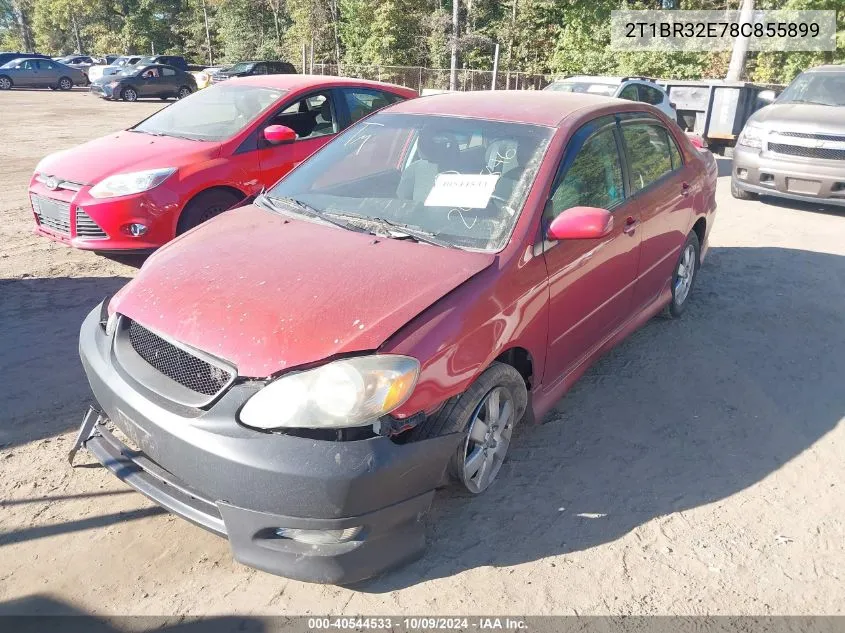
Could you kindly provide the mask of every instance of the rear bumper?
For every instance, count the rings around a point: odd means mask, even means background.
[[[90,385],[102,410],[135,446],[131,448],[99,425],[84,444],[98,460],[119,478],[160,505],[190,521],[229,539],[234,557],[242,563],[273,573],[306,581],[345,584],[363,580],[420,555],[426,545],[423,520],[438,485],[442,483],[446,466],[461,439],[459,433],[401,446],[384,437],[342,442],[314,440],[295,436],[257,432],[236,424],[236,412],[257,387],[246,383],[235,385],[206,410],[189,409],[161,401],[134,383],[113,360],[111,340],[99,324],[99,308],[84,321],[80,338],[80,353]],[[276,529],[337,530],[362,527],[356,539],[340,543],[313,545],[277,536]]]
[[[799,201],[845,206],[845,161],[810,159],[779,155],[737,145],[733,156],[731,177],[734,184],[738,189],[757,194],[774,196]]]

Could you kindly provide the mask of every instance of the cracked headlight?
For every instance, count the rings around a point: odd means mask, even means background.
[[[268,384],[249,399],[240,412],[240,421],[246,426],[262,429],[293,428],[337,428],[365,426],[402,405],[412,393],[419,374],[419,362],[411,357],[395,355],[374,355],[338,360],[316,368],[283,376]]]
[[[149,190],[159,185],[175,172],[177,168],[160,168],[128,173],[118,174],[107,177],[92,187],[88,194],[95,198],[110,198],[138,193]]]

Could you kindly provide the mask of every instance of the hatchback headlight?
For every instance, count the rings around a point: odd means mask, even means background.
[[[292,428],[338,428],[364,426],[401,406],[411,394],[418,378],[420,364],[415,358],[396,355],[372,355],[335,361],[314,369],[284,376],[268,384],[249,399],[240,412],[240,421],[247,426],[263,429]]]
[[[744,146],[758,149],[762,148],[762,144],[763,130],[760,126],[748,123],[743,129],[737,141],[738,144]]]
[[[88,192],[93,198],[108,198],[133,194],[149,190],[159,185],[175,172],[177,168],[161,168],[121,174],[110,176],[101,181]]]

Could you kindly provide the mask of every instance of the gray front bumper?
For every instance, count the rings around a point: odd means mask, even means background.
[[[131,449],[99,425],[85,445],[100,462],[128,484],[166,508],[229,539],[236,559],[246,564],[281,575],[309,581],[347,584],[372,576],[421,554],[425,542],[423,521],[436,487],[442,483],[446,466],[462,437],[458,434],[400,445],[384,437],[342,442],[317,440],[250,430],[236,423],[236,412],[257,387],[248,383],[236,384],[206,410],[191,409],[167,402],[138,386],[115,362],[110,339],[100,325],[98,307],[85,319],[80,332],[80,354],[91,388],[102,411],[140,450]],[[275,536],[275,528],[340,529],[364,526],[360,540],[334,545],[311,546]]]
[[[737,145],[732,160],[732,183],[739,189],[753,193],[781,197],[793,200],[845,206],[845,161],[834,161],[811,159],[781,155]],[[793,183],[798,180],[817,183],[818,189],[814,191],[796,187]],[[740,177],[738,170],[745,170],[744,177]]]

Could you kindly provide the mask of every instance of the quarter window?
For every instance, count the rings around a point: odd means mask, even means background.
[[[641,96],[640,100],[646,103],[654,105],[660,105],[663,101],[663,92],[651,86],[641,84],[639,88]]]
[[[619,93],[619,98],[632,101],[639,101],[636,84],[629,84]]]
[[[666,131],[669,141],[669,146],[672,165],[673,170],[677,170],[683,166],[683,161],[678,147],[672,136]]]
[[[590,137],[583,145],[551,197],[553,209],[553,217],[570,208],[577,206],[589,206],[610,209],[622,201],[624,197],[624,192],[621,162],[612,128],[607,128]]]
[[[627,123],[622,125],[622,132],[625,143],[630,173],[632,191],[636,192],[645,188],[673,170],[668,140],[665,128],[661,125],[646,123]]]

